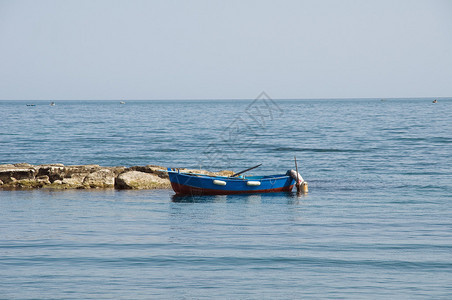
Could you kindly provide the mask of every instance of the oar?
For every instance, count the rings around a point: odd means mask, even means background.
[[[297,162],[296,157],[296,156],[294,156],[296,169],[297,177],[297,181],[296,185],[297,191],[298,192],[300,191],[299,180],[298,173],[299,175],[298,170]]]
[[[237,173],[234,174],[230,177],[234,177],[246,172],[256,168],[262,165],[263,164],[258,164],[260,165],[257,165],[253,167],[247,169]]]

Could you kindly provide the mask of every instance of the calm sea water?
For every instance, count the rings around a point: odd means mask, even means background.
[[[409,299],[451,299],[452,290],[452,99],[440,99],[438,104],[432,104],[432,99],[392,99],[273,101],[264,98],[257,101],[129,101],[123,106],[117,101],[56,101],[56,106],[49,106],[50,101],[0,101],[0,163],[31,163],[98,164],[108,166],[154,164],[173,167],[200,167],[212,170],[229,169],[237,171],[263,162],[253,174],[283,173],[293,167],[293,155],[297,156],[301,173],[309,183],[310,194],[301,197],[291,193],[264,195],[233,196],[177,197],[169,190],[139,191],[94,190],[54,191],[50,190],[0,191],[0,299],[54,299],[77,298],[134,299],[151,298],[298,299],[302,298]]]

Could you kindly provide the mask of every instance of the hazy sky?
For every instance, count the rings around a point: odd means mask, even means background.
[[[211,99],[254,98],[263,90],[274,98],[407,97],[452,96],[452,0],[411,0],[341,1],[337,0],[287,1],[211,1],[102,1],[0,1],[0,99]]]

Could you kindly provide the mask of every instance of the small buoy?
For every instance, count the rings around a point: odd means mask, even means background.
[[[250,186],[260,186],[261,182],[257,181],[247,181],[247,185]]]
[[[218,185],[225,186],[226,184],[226,182],[225,181],[217,180],[213,180],[213,184]]]
[[[308,193],[308,184],[305,180],[303,183],[302,181],[301,188],[301,192],[304,193]]]

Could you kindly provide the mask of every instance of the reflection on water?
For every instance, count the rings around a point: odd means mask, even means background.
[[[228,195],[179,195],[175,194],[171,196],[172,202],[179,203],[212,203],[241,202],[259,204],[257,203],[279,201],[283,202],[285,201],[289,204],[298,204],[299,199],[305,198],[308,194],[304,194],[295,192],[281,192],[279,193],[248,194]]]
[[[228,196],[224,195],[204,195],[206,196],[198,195],[179,195],[175,194],[171,196],[171,198],[172,202],[181,203],[213,203],[218,202],[216,203],[226,202]]]

